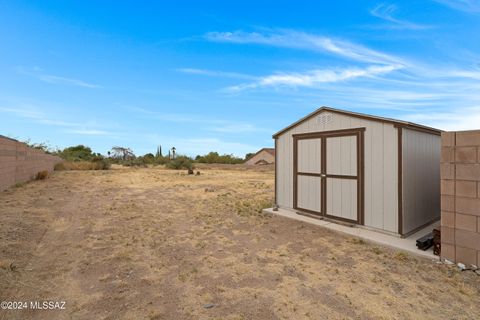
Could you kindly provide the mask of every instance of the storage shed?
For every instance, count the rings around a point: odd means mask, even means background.
[[[246,166],[247,165],[262,165],[273,164],[275,161],[275,149],[273,148],[263,148],[260,150],[251,157],[245,161]]]
[[[401,236],[406,236],[440,218],[440,130],[408,122],[362,114],[325,107],[322,107],[284,129],[274,135],[276,152],[275,171],[275,201],[277,207],[316,217],[341,221]]]

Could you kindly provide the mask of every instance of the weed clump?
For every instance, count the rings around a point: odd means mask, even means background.
[[[409,259],[409,257],[407,253],[401,252],[399,252],[395,254],[394,258],[399,261],[404,262],[408,261]]]
[[[238,215],[241,216],[245,217],[258,215],[262,215],[262,210],[266,208],[272,207],[272,201],[264,200],[258,200],[254,201],[244,200],[245,201],[240,201],[236,203],[236,210]]]
[[[48,178],[49,174],[50,173],[46,170],[45,170],[38,172],[36,176],[36,180],[43,180],[47,178]]]

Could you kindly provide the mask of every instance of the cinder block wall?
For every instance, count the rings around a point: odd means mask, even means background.
[[[26,144],[13,139],[0,136],[0,192],[15,184],[28,181],[34,179],[38,172],[46,170],[52,172],[56,163],[62,162],[61,158],[47,154],[40,150],[29,148]]]
[[[442,257],[451,261],[463,263],[467,265],[480,265],[480,130],[475,131],[447,132],[442,134],[441,171],[441,236],[442,246],[441,253]]]

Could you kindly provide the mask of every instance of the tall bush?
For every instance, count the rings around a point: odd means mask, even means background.
[[[192,161],[189,157],[183,156],[177,156],[176,158],[167,162],[166,165],[167,168],[179,170],[180,169],[193,169],[193,165]]]

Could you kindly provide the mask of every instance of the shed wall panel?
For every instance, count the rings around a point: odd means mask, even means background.
[[[333,137],[327,139],[327,174],[347,175],[356,176],[357,174],[357,162],[356,137],[352,136],[347,136],[343,137]]]
[[[357,220],[357,181],[355,180],[331,178],[327,178],[327,203],[326,214],[350,220]]]
[[[298,207],[301,208],[317,212],[321,212],[321,200],[320,196],[321,190],[321,180],[319,177],[305,176],[298,176]]]
[[[404,213],[403,224],[403,232],[407,233],[422,225],[440,217],[440,167],[441,137],[430,134],[411,130],[404,128],[402,142],[403,140],[403,209]]]
[[[365,173],[364,181],[365,189],[365,225],[387,231],[396,233],[398,228],[398,150],[397,129],[391,124],[332,113],[329,121],[318,121],[318,116],[313,117],[292,128],[279,136],[277,143],[278,148],[277,179],[278,195],[277,204],[281,207],[293,209],[293,134],[326,131],[366,127],[364,138],[365,144],[364,148],[365,153],[364,157]]]
[[[306,173],[321,173],[321,139],[306,139],[304,140],[298,140],[298,147],[297,151],[298,155],[298,171]]]

